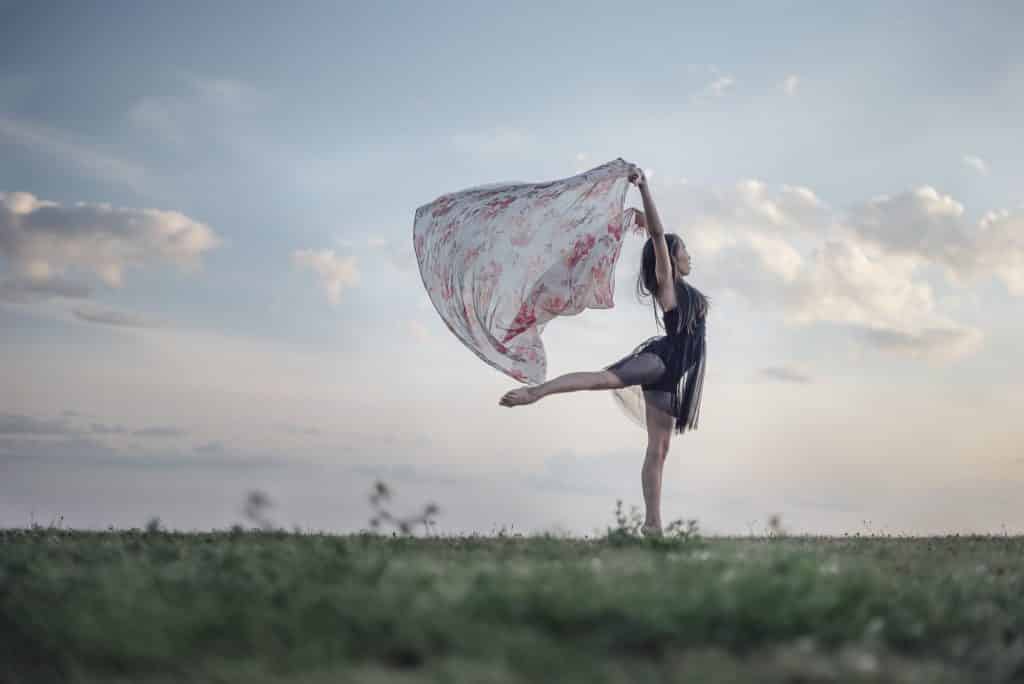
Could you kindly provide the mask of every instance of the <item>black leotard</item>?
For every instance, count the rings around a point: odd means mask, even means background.
[[[697,428],[705,365],[706,348],[705,331],[706,312],[699,310],[696,290],[684,282],[676,282],[677,306],[662,314],[666,334],[646,339],[628,356],[605,369],[613,371],[628,385],[641,385],[644,390],[671,393],[669,411],[676,419],[675,429],[678,433]]]

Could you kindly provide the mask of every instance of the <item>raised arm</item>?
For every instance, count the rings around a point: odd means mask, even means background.
[[[653,243],[655,255],[655,272],[659,290],[655,294],[663,311],[669,311],[676,307],[675,287],[673,281],[673,270],[663,227],[652,197],[643,171],[638,167],[634,167],[635,171],[629,176],[629,180],[637,185],[640,191],[644,208],[645,220],[648,233]]]

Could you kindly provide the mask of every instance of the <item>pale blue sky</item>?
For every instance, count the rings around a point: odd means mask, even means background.
[[[445,192],[501,180],[551,181],[620,156],[649,168],[665,220],[698,248],[692,280],[715,298],[705,425],[677,442],[665,514],[693,515],[726,532],[781,511],[807,530],[838,531],[870,518],[912,531],[942,529],[962,519],[977,527],[1022,524],[996,508],[964,518],[967,507],[999,499],[985,484],[973,486],[953,512],[933,512],[926,489],[902,509],[865,494],[881,490],[873,458],[885,460],[887,487],[918,487],[926,463],[935,488],[954,486],[968,473],[1004,484],[1024,477],[1011,403],[1021,398],[1019,295],[1010,284],[1024,275],[1023,251],[1024,155],[1024,9],[1007,3],[734,3],[711,6],[605,3],[181,3],[83,2],[61,6],[0,2],[0,193],[27,193],[47,202],[175,211],[211,230],[219,245],[196,250],[193,269],[141,242],[126,260],[119,286],[98,277],[97,254],[71,250],[47,272],[91,287],[89,298],[0,296],[0,395],[0,416],[8,416],[0,460],[22,482],[17,497],[0,487],[0,525],[23,524],[26,510],[62,512],[71,475],[42,474],[82,452],[74,468],[111,485],[75,500],[81,525],[140,524],[149,510],[183,526],[223,525],[230,518],[206,498],[186,513],[169,500],[118,501],[118,483],[141,477],[153,486],[200,476],[225,497],[240,497],[239,463],[276,463],[291,488],[277,498],[301,499],[314,477],[301,469],[327,463],[357,492],[373,467],[405,466],[421,496],[451,501],[450,529],[479,529],[504,524],[586,530],[606,523],[616,495],[638,503],[643,434],[616,413],[609,397],[572,396],[510,415],[495,404],[510,383],[458,345],[426,301],[409,245],[415,208]],[[622,252],[615,311],[590,313],[545,332],[552,373],[609,364],[649,334],[650,312],[631,299],[636,242]],[[327,249],[356,265],[359,279],[331,303],[316,274],[293,263],[294,252]],[[817,205],[783,232],[759,211],[770,205],[798,216],[786,186],[810,189]],[[364,520],[359,506],[341,518],[309,505],[292,519],[352,530]],[[811,267],[829,238],[873,257]],[[787,493],[797,491],[845,492],[850,510],[841,514]],[[28,257],[0,251],[0,282],[29,276]],[[997,241],[984,242],[976,222],[987,212],[1006,210]],[[481,479],[510,498],[502,509],[472,502]],[[880,243],[870,248],[866,203],[882,196]],[[940,413],[958,425],[959,437],[920,436]],[[132,436],[149,425],[176,426],[175,438]],[[790,247],[804,258],[799,275],[781,277]],[[525,454],[507,446],[524,429],[534,436]],[[759,467],[778,475],[774,489],[754,483]],[[593,494],[580,494],[575,477],[591,478]],[[945,279],[943,267],[966,279],[960,286]],[[833,479],[846,466],[848,490]],[[730,493],[747,503],[720,506]],[[897,246],[922,239],[911,253]]]

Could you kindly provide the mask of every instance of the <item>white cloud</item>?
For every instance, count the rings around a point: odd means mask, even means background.
[[[337,256],[333,250],[324,249],[322,250],[297,250],[292,254],[293,262],[297,267],[311,269],[319,275],[329,300],[333,304],[339,304],[343,289],[356,286],[359,281],[360,276],[354,256],[344,257]]]
[[[791,291],[786,293],[789,312],[794,320],[805,323],[822,322],[845,324],[853,327],[864,341],[879,348],[933,358],[954,358],[976,352],[983,339],[981,332],[957,323],[937,311],[932,290],[928,283],[914,276],[920,262],[914,258],[872,253],[852,239],[827,243],[816,251],[815,259],[803,273]]]
[[[88,287],[68,279],[72,276],[90,274],[112,287],[122,286],[126,270],[155,262],[170,262],[184,269],[196,268],[203,253],[220,245],[220,240],[209,227],[178,212],[153,209],[118,208],[107,204],[80,203],[66,206],[39,199],[27,192],[0,193],[0,252],[15,277],[6,280],[2,289],[15,292],[83,297],[88,295]]]
[[[955,283],[992,275],[1002,281],[1010,293],[1017,296],[1024,296],[1024,211],[1000,211],[987,213],[974,225],[965,220],[963,204],[929,186],[891,197],[881,197],[854,208],[849,218],[849,224],[858,236],[888,252],[903,255],[945,267],[947,276]]]
[[[786,77],[781,84],[781,87],[784,93],[789,96],[795,95],[799,85],[799,77],[795,74],[791,74]]]
[[[367,240],[367,245],[372,248],[384,247],[388,245],[388,240],[380,238],[374,237],[369,237]]]
[[[883,350],[929,358],[947,359],[974,353],[985,339],[982,331],[955,321],[942,310],[924,273],[930,265],[945,269],[952,283],[962,285],[970,278],[995,277],[1004,283],[1011,294],[1024,295],[1024,212],[991,212],[974,226],[965,221],[964,205],[928,186],[893,196],[879,197],[856,206],[844,215],[831,210],[810,189],[794,185],[774,189],[757,180],[746,180],[726,189],[681,188],[671,200],[683,206],[685,232],[694,257],[695,276],[712,290],[732,290],[760,307],[779,308],[790,322],[806,325],[824,323],[848,328],[862,342]]]
[[[979,157],[972,155],[965,155],[962,158],[963,163],[967,166],[984,175],[989,175],[989,166],[984,160]]]

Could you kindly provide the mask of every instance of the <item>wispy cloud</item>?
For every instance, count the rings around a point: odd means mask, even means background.
[[[73,434],[77,431],[68,421],[62,418],[56,419],[41,419],[30,416],[15,414],[0,414],[0,435],[68,435]]]
[[[118,424],[91,423],[87,434],[102,436],[109,435],[129,435],[134,437],[163,439],[168,438],[184,437],[188,433],[183,429],[178,427],[161,425],[145,427],[134,429]]]
[[[339,257],[333,250],[323,249],[321,250],[297,250],[292,254],[293,263],[298,267],[314,271],[320,278],[329,300],[333,304],[339,304],[344,289],[354,287],[359,283],[360,277],[355,256]]]
[[[759,370],[758,375],[763,379],[788,383],[807,384],[811,382],[810,376],[794,368],[783,366],[766,367]]]
[[[977,156],[966,154],[962,158],[962,162],[967,166],[973,169],[983,175],[989,175],[989,167],[986,161]]]
[[[114,326],[125,327],[143,328],[158,327],[160,323],[145,317],[132,313],[92,307],[75,307],[72,312],[76,318],[91,323]]]
[[[131,431],[132,435],[138,437],[169,438],[182,437],[188,434],[183,430],[173,426],[151,426]]]
[[[732,76],[727,74],[723,74],[718,76],[706,85],[692,97],[697,100],[712,98],[721,98],[734,88],[736,84],[736,79]]]
[[[92,292],[92,288],[87,284],[74,280],[48,274],[25,274],[14,277],[0,279],[0,300],[11,301],[29,301],[54,297],[70,299],[81,299],[88,298]]]
[[[36,123],[0,116],[0,141],[21,146],[51,159],[83,175],[116,185],[124,186],[141,193],[148,193],[151,186],[147,171],[140,165],[119,157],[104,150],[99,146],[85,141],[73,134]]]
[[[177,73],[182,92],[171,95],[148,95],[138,100],[129,110],[127,116],[129,122],[138,129],[158,136],[167,142],[179,145],[196,138],[204,138],[215,131],[218,138],[230,137],[236,134],[239,121],[257,112],[268,103],[269,98],[266,93],[242,81],[231,79],[209,78],[187,73]]]

